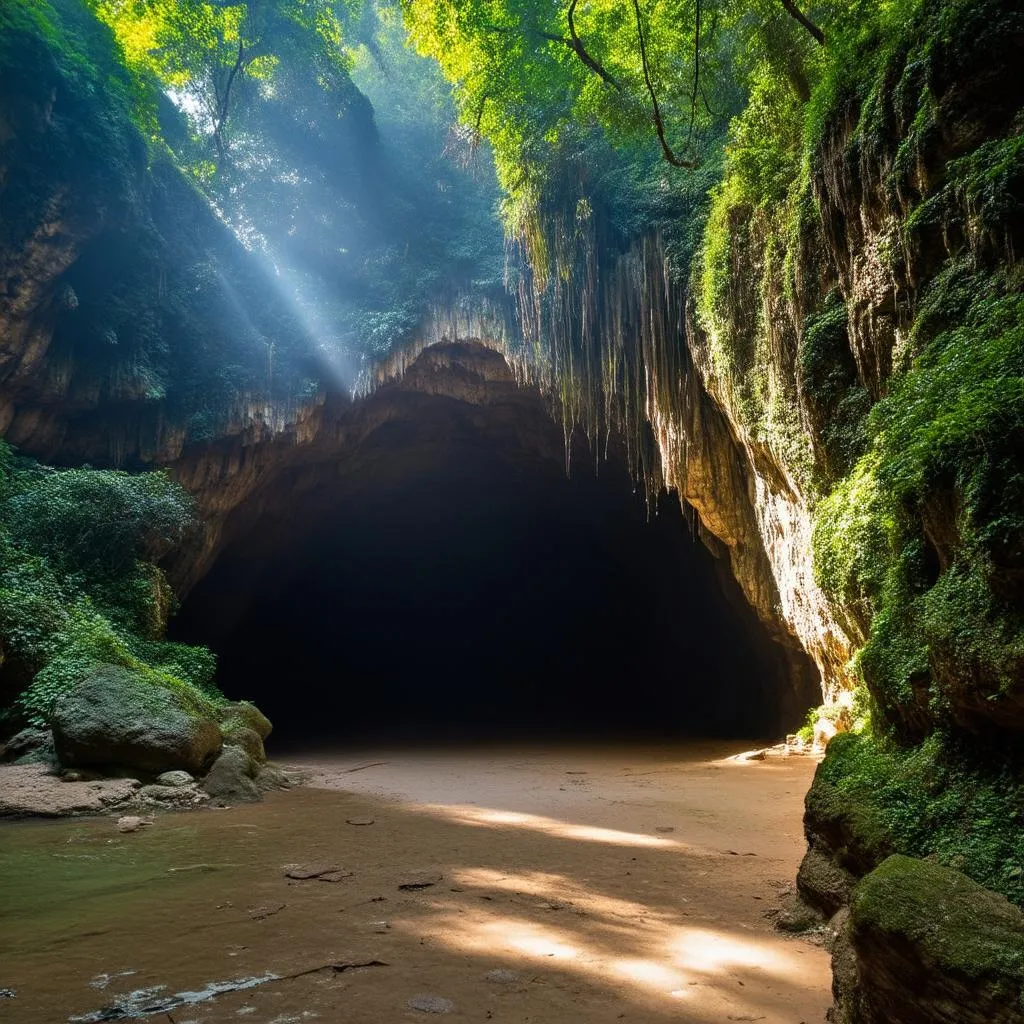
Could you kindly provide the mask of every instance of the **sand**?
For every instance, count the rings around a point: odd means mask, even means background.
[[[310,771],[310,787],[269,795],[263,804],[162,816],[148,830],[121,835],[110,818],[0,825],[0,986],[16,994],[0,1000],[0,1021],[52,1024],[114,1004],[162,1010],[150,1020],[203,1024],[226,1021],[376,1024],[434,1019],[532,1024],[763,1021],[767,1024],[820,1024],[830,1000],[828,954],[812,942],[775,933],[768,918],[792,883],[803,849],[800,806],[815,764],[804,758],[745,763],[722,760],[737,747],[688,746],[671,748],[551,746],[543,749],[383,750],[306,755],[288,760]],[[208,999],[210,983],[249,984]],[[125,1003],[131,992],[157,990]]]

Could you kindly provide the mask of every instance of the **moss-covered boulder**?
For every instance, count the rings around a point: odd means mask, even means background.
[[[226,739],[239,729],[248,729],[256,733],[261,741],[265,741],[269,736],[272,730],[272,725],[269,719],[254,705],[247,701],[239,701],[225,704],[220,712],[219,718],[221,731]]]
[[[834,949],[834,993],[837,1000],[829,1018],[838,1024],[1024,1024],[1024,913],[1000,895],[987,890],[957,871],[932,862],[894,854],[860,882],[852,898],[849,920]]]
[[[826,759],[819,765],[805,800],[804,828],[809,847],[797,878],[800,896],[808,904],[828,918],[847,902],[854,884],[894,852],[892,837],[871,802],[860,795],[843,791],[836,784],[834,766],[848,742],[856,737],[838,736],[830,745]]]
[[[259,765],[242,747],[227,745],[213,764],[208,774],[200,784],[201,788],[219,805],[243,802],[252,802],[261,800],[263,791],[255,781],[259,773]]]
[[[187,695],[160,685],[136,671],[119,666],[103,665],[57,702],[52,719],[55,748],[61,765],[116,768],[154,775],[174,769],[201,775],[218,755],[223,744],[217,722],[193,706]]]
[[[263,743],[259,735],[251,729],[243,727],[236,730],[224,736],[225,744],[239,747],[247,752],[251,758],[258,763],[264,763],[267,759]]]

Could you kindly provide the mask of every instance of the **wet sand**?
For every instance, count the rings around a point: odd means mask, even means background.
[[[162,816],[149,829],[121,836],[110,818],[0,824],[0,987],[14,990],[15,998],[0,998],[0,1022],[52,1024],[97,1011],[134,991],[164,986],[151,999],[244,979],[278,978],[146,1018],[176,1024],[331,1022],[366,1024],[434,1019],[532,1024],[762,1021],[766,1024],[820,1024],[830,1000],[828,955],[820,947],[775,933],[767,916],[791,884],[803,850],[800,809],[815,763],[803,758],[742,764],[721,760],[738,747],[498,747],[487,750],[371,750],[287,758],[311,772],[310,787],[269,795],[263,804]],[[287,878],[287,865],[298,875],[334,868],[333,880]]]

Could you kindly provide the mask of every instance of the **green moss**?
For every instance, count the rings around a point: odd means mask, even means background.
[[[866,419],[871,403],[867,390],[860,382],[850,348],[847,309],[837,291],[833,290],[826,297],[824,305],[806,318],[801,333],[798,357],[800,390],[804,400],[811,408],[816,422],[815,441],[822,450],[822,477],[818,486],[827,484],[850,471],[866,445]]]
[[[991,981],[991,988],[1003,989],[1005,1006],[1019,1003],[1024,974],[1024,919],[1019,911],[956,872],[927,861],[895,855],[887,859],[856,888],[850,910],[855,935],[861,931],[877,932],[910,941],[918,955],[944,973]]]
[[[932,335],[908,371],[893,381],[889,395],[872,410],[868,421],[869,451],[818,507],[814,538],[817,576],[824,589],[838,600],[857,603],[875,613],[861,661],[866,680],[891,721],[901,721],[900,705],[921,703],[914,686],[924,687],[926,712],[933,722],[948,720],[950,700],[972,689],[974,701],[998,702],[1017,692],[1024,669],[1024,621],[1017,603],[1012,555],[1024,538],[1024,465],[1020,454],[1024,428],[1024,300],[1012,277],[975,270],[967,275],[958,264],[935,282],[923,299],[915,334],[922,341]]]
[[[919,857],[931,856],[1020,905],[1024,904],[1024,779],[1013,751],[1001,751],[935,733],[920,745],[907,748],[887,739],[866,735],[839,735],[830,744],[808,800],[808,816],[828,823],[840,815],[856,815],[858,827],[851,832],[872,837],[870,845],[877,851],[890,850]]]

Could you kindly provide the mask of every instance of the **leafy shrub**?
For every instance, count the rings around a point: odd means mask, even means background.
[[[154,685],[174,689],[196,713],[213,713],[222,699],[213,682],[217,660],[209,650],[161,640],[174,597],[155,561],[179,542],[193,521],[193,500],[163,473],[136,474],[88,469],[57,470],[18,458],[0,441],[0,636],[7,659],[2,671],[16,674],[26,683],[9,714],[39,726],[46,723],[55,701],[101,664],[129,666]]]
[[[9,500],[4,515],[13,539],[24,547],[40,553],[65,575],[79,574],[91,582],[120,577],[140,560],[154,562],[174,548],[193,521],[193,499],[162,472],[138,474],[109,470],[75,469],[49,472],[35,486]]]

